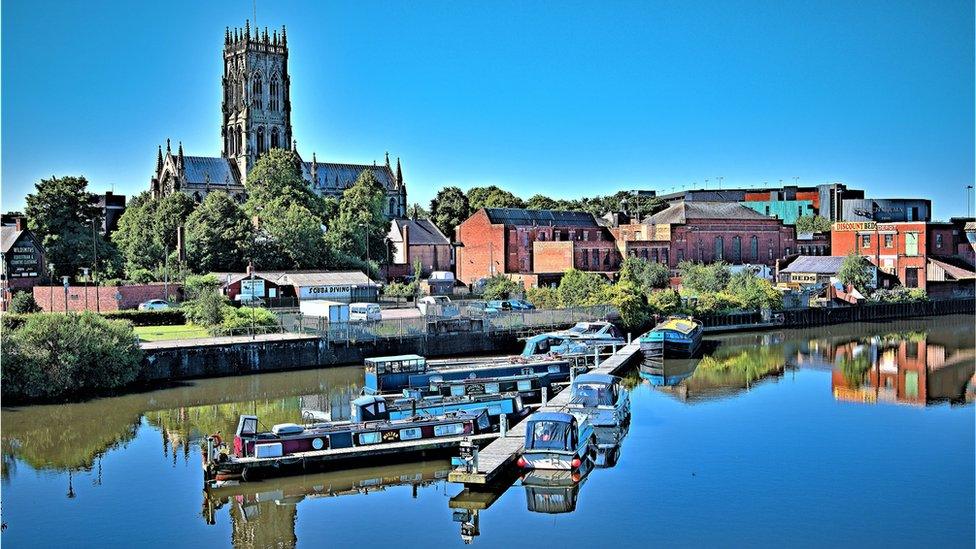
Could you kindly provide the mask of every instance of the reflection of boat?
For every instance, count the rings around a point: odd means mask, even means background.
[[[639,375],[641,379],[646,380],[653,386],[674,386],[693,375],[695,371],[699,361],[692,359],[684,359],[656,360],[650,359],[644,361],[639,367]]]
[[[203,462],[206,481],[249,480],[304,472],[310,468],[351,461],[361,464],[365,460],[380,458],[401,461],[414,454],[448,450],[456,447],[466,436],[488,434],[492,428],[486,410],[453,413],[434,417],[421,416],[402,420],[390,420],[383,399],[362,404],[356,415],[363,423],[343,421],[315,423],[304,425],[289,423],[276,425],[269,431],[258,431],[258,416],[241,415],[233,443],[233,454],[216,435],[208,437]]]
[[[595,460],[595,467],[600,468],[611,468],[616,465],[620,455],[622,442],[629,430],[629,422],[620,426],[611,428],[601,427],[594,429],[597,443],[597,452]]]
[[[575,471],[557,470],[532,470],[524,474],[522,478],[522,484],[525,489],[527,507],[530,512],[553,514],[573,512],[576,508],[580,490],[593,466],[589,463],[579,470]]]
[[[589,421],[584,417],[578,418],[572,414],[561,412],[536,412],[527,419],[523,452],[518,461],[519,466],[526,469],[545,469],[577,471],[584,467],[586,463],[592,460],[595,452],[595,435]]]
[[[676,357],[692,357],[701,343],[704,331],[701,323],[689,317],[681,316],[671,316],[640,337],[640,347],[646,358],[658,359]]]
[[[622,424],[630,420],[630,403],[629,392],[621,386],[619,377],[603,374],[587,373],[576,376],[572,383],[570,401],[566,407],[575,414],[586,416],[593,427],[610,427]]]

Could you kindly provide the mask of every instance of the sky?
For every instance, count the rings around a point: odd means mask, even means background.
[[[243,26],[245,18],[272,29],[287,25],[294,133],[302,156],[331,162],[382,163],[385,151],[401,159],[410,202],[425,204],[444,186],[498,185],[525,198],[538,193],[561,199],[610,193],[623,189],[678,190],[691,187],[750,186],[843,182],[874,197],[923,197],[932,199],[935,219],[966,214],[966,186],[974,182],[974,11],[972,1],[838,1],[594,2],[291,2],[277,1],[146,2],[9,0],[2,3],[0,110],[2,210],[20,209],[40,177],[86,175],[92,191],[132,194],[148,189],[158,144],[181,141],[188,155],[219,156],[221,54],[225,27]]]

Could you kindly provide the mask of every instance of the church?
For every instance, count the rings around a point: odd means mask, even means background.
[[[244,183],[249,170],[263,153],[273,148],[291,147],[297,153],[297,144],[292,134],[290,84],[286,30],[283,26],[280,32],[254,29],[253,35],[248,21],[243,29],[226,29],[223,54],[221,157],[184,155],[182,143],[175,154],[168,139],[164,151],[161,145],[157,152],[155,173],[151,180],[151,193],[157,198],[176,192],[186,193],[199,203],[211,191],[224,191],[240,203],[246,199]],[[370,170],[386,191],[385,212],[390,219],[406,217],[407,199],[399,158],[394,172],[387,153],[384,165],[350,164],[319,162],[313,152],[311,161],[301,161],[303,177],[319,196],[339,197],[345,189],[351,186],[364,170]]]

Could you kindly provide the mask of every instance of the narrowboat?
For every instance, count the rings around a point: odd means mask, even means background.
[[[585,417],[578,417],[572,414],[563,412],[537,412],[527,418],[523,452],[517,463],[523,469],[541,469],[574,471],[582,468],[585,462],[594,460],[596,450],[596,439],[593,428]]]
[[[550,382],[564,382],[570,379],[570,363],[566,360],[542,360],[538,361],[466,363],[429,367],[425,358],[417,355],[401,355],[397,356],[369,358],[365,360],[365,380],[363,392],[369,394],[396,393],[408,388],[428,387],[433,383],[467,379],[504,377],[520,375],[548,374]]]
[[[409,396],[363,395],[353,401],[351,419],[354,423],[389,419],[394,420],[408,419],[417,416],[441,416],[452,413],[465,412],[478,412],[486,410],[493,425],[498,425],[501,414],[507,416],[511,423],[517,422],[527,411],[519,394],[515,393],[452,396],[431,396],[414,398]],[[316,418],[325,416],[317,416],[315,412],[305,411],[304,413]]]
[[[433,380],[427,388],[414,388],[404,389],[404,395],[411,397],[416,395],[427,396],[469,396],[508,393],[517,393],[522,399],[522,403],[537,403],[541,401],[542,388],[547,389],[550,397],[554,394],[554,389],[559,387],[552,384],[548,373],[510,375],[509,376],[468,378],[456,380]]]
[[[646,358],[653,359],[658,359],[680,357],[690,357],[694,355],[701,343],[703,336],[703,327],[701,323],[689,317],[683,316],[671,316],[656,326],[650,331],[640,337],[640,347]]]
[[[587,373],[578,375],[572,382],[570,399],[567,407],[571,413],[585,416],[593,427],[615,427],[627,422],[630,418],[630,405],[629,392],[621,386],[619,377],[605,374]]]
[[[465,437],[491,433],[493,429],[486,409],[467,412],[454,412],[440,416],[420,416],[397,420],[389,419],[382,401],[361,402],[358,418],[381,418],[374,421],[355,422],[351,421],[324,422],[301,425],[290,423],[274,425],[269,431],[258,431],[258,416],[242,414],[230,449],[217,434],[207,437],[203,463],[206,481],[249,481],[268,477],[299,473],[328,464],[350,460],[362,465],[375,458],[391,461],[413,455],[435,453],[456,448]],[[397,447],[395,451],[377,445],[411,442]]]

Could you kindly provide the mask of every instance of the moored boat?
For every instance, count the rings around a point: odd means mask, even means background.
[[[487,395],[507,393],[517,393],[522,399],[522,403],[536,403],[541,401],[542,389],[546,389],[550,397],[558,387],[553,385],[548,373],[534,373],[508,376],[467,378],[455,380],[432,380],[427,388],[422,387],[405,389],[403,394],[411,397],[418,396],[464,396]]]
[[[647,359],[658,359],[678,357],[690,357],[694,355],[701,343],[704,331],[701,323],[689,317],[676,315],[670,317],[658,324],[650,331],[641,336],[640,341],[641,350]]]
[[[352,402],[352,421],[400,420],[420,416],[441,416],[452,413],[467,412],[475,413],[486,410],[493,425],[498,425],[500,416],[505,415],[511,423],[517,422],[527,411],[518,392],[474,395],[411,397],[400,395],[367,395],[361,396]],[[318,418],[314,411],[306,411],[302,413]]]
[[[599,344],[609,345],[626,343],[623,333],[612,323],[608,321],[592,321],[590,322],[578,322],[571,328],[561,331],[553,332],[553,335],[563,336],[567,336],[590,345]]]
[[[594,427],[616,427],[630,420],[630,405],[629,392],[620,385],[620,378],[608,374],[587,373],[578,375],[572,382],[570,400],[567,407],[572,413],[585,416]]]
[[[527,418],[523,451],[518,461],[518,466],[527,469],[578,470],[589,460],[593,460],[596,450],[595,434],[592,426],[586,418],[563,412],[537,412]]]
[[[376,394],[400,392],[404,389],[429,387],[432,383],[477,378],[497,378],[521,375],[548,374],[550,382],[561,382],[568,381],[570,376],[570,363],[566,360],[540,360],[534,361],[512,360],[507,362],[467,363],[430,367],[425,358],[418,355],[401,355],[397,356],[369,358],[365,360],[365,381],[363,391],[367,394]]]

